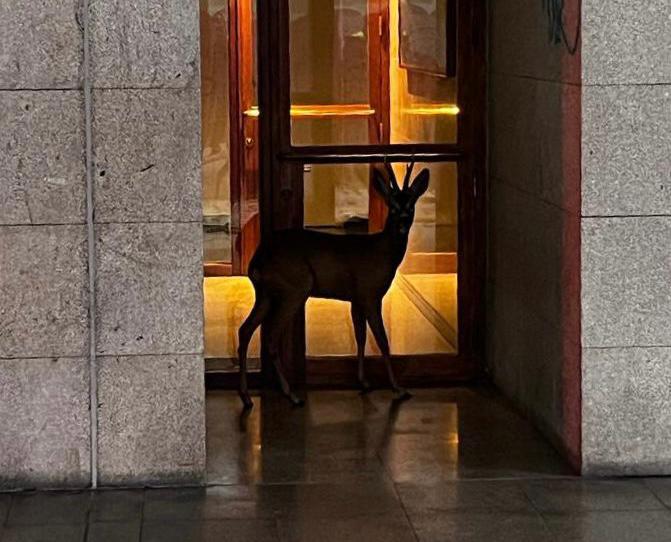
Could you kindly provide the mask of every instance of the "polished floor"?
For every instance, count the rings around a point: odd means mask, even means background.
[[[457,388],[444,390],[418,390],[412,400],[393,406],[386,391],[362,397],[353,392],[312,392],[304,409],[293,409],[273,393],[256,398],[256,407],[247,417],[241,417],[237,397],[229,392],[210,392],[207,403],[209,488],[0,495],[0,542],[122,542],[152,541],[209,542],[296,542],[529,541],[655,542],[671,540],[671,479],[587,480],[577,478],[532,427],[513,412],[490,390]]]

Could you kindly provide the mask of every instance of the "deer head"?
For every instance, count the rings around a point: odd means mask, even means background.
[[[425,168],[410,182],[414,167],[414,162],[407,166],[402,188],[398,183],[391,164],[385,163],[385,167],[388,177],[388,181],[378,168],[374,168],[374,186],[376,190],[384,199],[389,210],[385,230],[402,235],[407,236],[414,221],[415,207],[418,200],[426,191],[429,185],[430,171]]]

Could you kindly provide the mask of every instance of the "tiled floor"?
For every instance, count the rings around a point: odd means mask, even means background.
[[[256,409],[246,418],[240,418],[237,397],[227,392],[211,392],[208,398],[208,443],[210,488],[174,489],[0,495],[0,542],[140,541],[274,541],[367,541],[570,541],[639,542],[671,540],[671,479],[582,480],[572,476],[562,461],[529,425],[512,413],[488,390],[451,389],[417,391],[415,398],[393,409],[385,391],[363,398],[352,392],[311,392],[306,409],[292,409],[273,394],[256,399]]]

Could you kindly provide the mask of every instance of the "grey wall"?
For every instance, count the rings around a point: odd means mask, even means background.
[[[583,471],[589,474],[671,474],[671,286],[671,88],[671,4],[666,0],[639,2],[584,0],[583,83],[582,304],[583,386]]]
[[[202,350],[202,259],[200,177],[200,105],[198,3],[194,0],[154,0],[90,2],[45,0],[38,7],[26,0],[5,0],[0,4],[0,350],[0,487],[82,487],[90,484],[92,469],[101,485],[155,482],[201,482],[205,477],[204,394]],[[87,188],[93,193],[92,208],[87,208]],[[97,408],[90,417],[91,398],[97,399]]]
[[[499,388],[516,403],[567,456],[577,468],[580,461],[580,324],[579,287],[580,259],[580,116],[581,86],[580,55],[570,56],[563,46],[549,44],[548,25],[542,1],[536,0],[493,0],[489,4],[490,29],[489,144],[490,155],[488,277],[488,369]],[[573,36],[577,14],[577,2],[567,2],[568,33]]]

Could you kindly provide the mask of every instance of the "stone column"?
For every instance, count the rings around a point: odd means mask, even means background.
[[[90,485],[201,483],[205,474],[204,374],[202,351],[202,254],[200,176],[199,6],[195,0],[82,1],[76,0],[3,0],[0,11],[0,488],[37,487],[86,487]]]
[[[0,4],[0,489],[30,487],[81,487],[90,484],[89,349],[89,289],[87,267],[86,184],[84,100],[81,88],[82,34],[77,22],[79,5],[77,0],[47,0],[36,4],[27,0],[3,0]]]
[[[577,469],[580,463],[580,319],[579,290],[580,268],[580,54],[571,55],[564,44],[550,44],[546,11],[539,0],[495,0],[490,2],[489,175],[488,318],[487,367],[499,388],[517,404],[565,454]],[[577,27],[578,1],[566,2],[566,22],[568,38],[573,42]]]
[[[199,5],[197,0],[109,0],[89,3],[90,64],[89,73],[92,89],[92,173],[94,188],[96,256],[96,344],[98,375],[98,480],[101,485],[153,483],[159,484],[204,482],[205,465],[202,266],[202,233],[200,147]]]
[[[642,474],[671,474],[671,282],[671,83],[671,4],[666,0],[639,2],[583,0],[583,78],[582,303],[583,387],[583,471],[588,474],[605,475]]]

